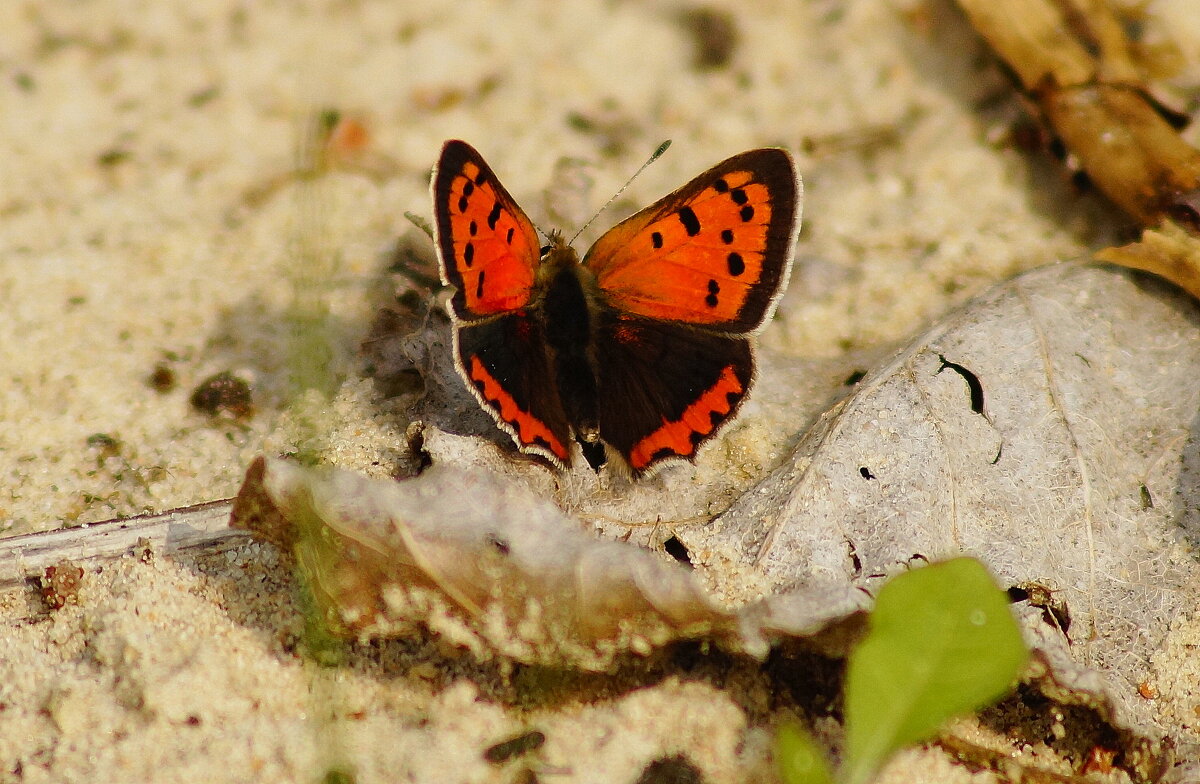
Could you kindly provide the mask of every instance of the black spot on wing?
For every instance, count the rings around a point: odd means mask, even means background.
[[[740,217],[743,222],[748,222],[753,219],[755,212],[753,207],[749,205],[744,205],[739,212]]]
[[[662,248],[663,244],[663,237],[661,233],[656,231],[652,233],[651,238],[653,247],[656,249]]]
[[[463,261],[469,268],[472,264],[474,255],[474,248],[473,243],[467,242],[464,248],[463,255]]]
[[[742,205],[746,204],[749,198],[743,188],[735,188],[730,193],[730,197],[735,204]]]
[[[478,278],[476,290],[476,299],[482,299],[484,295],[484,282],[486,270],[481,269]]]
[[[721,239],[724,244],[732,244],[734,240],[734,235],[731,229],[724,229],[721,233]]]
[[[488,216],[487,221],[489,229],[495,230],[498,221],[501,214],[502,208],[500,202],[496,201],[493,206],[493,207]]]
[[[689,207],[685,206],[677,212],[680,221],[688,235],[693,237],[699,234],[701,227],[700,221],[693,210]]]
[[[745,265],[743,257],[738,252],[731,252],[727,258],[727,263],[730,274],[735,277],[741,275],[745,270]]]

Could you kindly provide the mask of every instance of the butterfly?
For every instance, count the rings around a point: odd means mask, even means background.
[[[535,227],[476,150],[461,140],[446,141],[430,182],[441,280],[455,289],[451,302],[455,364],[471,392],[523,452],[543,457],[560,470],[573,465],[573,441],[595,471],[615,454],[636,478],[671,460],[694,460],[698,448],[734,416],[754,381],[755,367],[751,336],[761,329],[787,285],[799,224],[802,186],[789,153],[773,148],[751,150],[725,160],[603,234],[582,259],[559,232],[551,232],[544,246]]]

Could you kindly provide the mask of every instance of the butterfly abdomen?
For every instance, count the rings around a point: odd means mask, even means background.
[[[568,420],[576,434],[583,442],[594,443],[599,435],[597,416],[597,387],[595,363],[590,350],[594,325],[586,282],[580,275],[591,275],[580,266],[573,249],[558,239],[541,262],[546,276],[540,300],[540,309],[559,395]]]

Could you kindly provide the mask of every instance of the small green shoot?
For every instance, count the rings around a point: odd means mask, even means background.
[[[910,571],[893,579],[880,590],[867,635],[849,656],[845,688],[846,745],[843,764],[835,780],[843,784],[866,784],[899,749],[932,737],[947,720],[982,708],[1008,692],[1027,661],[1028,652],[1004,595],[979,560],[959,558]],[[791,775],[804,762],[786,759],[786,754],[809,755],[813,750],[794,740],[799,728],[782,729],[777,751],[786,784],[807,784],[828,779]]]
[[[412,224],[427,235],[431,241],[435,241],[434,232],[432,226],[427,219],[420,215],[410,211],[403,212],[405,218],[409,220]]]

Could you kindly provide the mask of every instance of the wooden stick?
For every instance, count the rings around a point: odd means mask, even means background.
[[[0,589],[24,583],[28,578],[41,576],[47,567],[65,561],[75,562],[88,560],[117,558],[148,544],[160,552],[169,553],[188,548],[234,543],[249,536],[248,532],[229,528],[229,521],[232,499],[225,499],[170,510],[162,513],[116,519],[73,527],[0,539]]]

